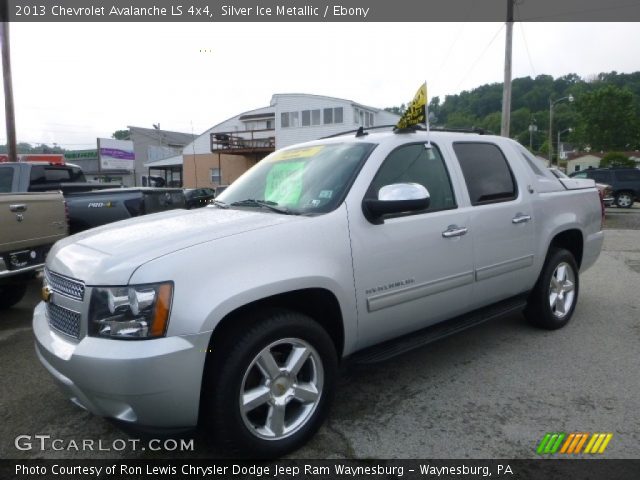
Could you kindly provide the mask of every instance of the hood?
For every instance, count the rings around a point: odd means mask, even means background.
[[[142,264],[175,251],[218,239],[280,224],[300,221],[302,217],[275,214],[258,211],[223,209],[207,207],[197,210],[173,210],[113,223],[77,234],[57,242],[48,255],[47,266],[51,271],[84,281],[88,285],[126,285],[132,273]]]

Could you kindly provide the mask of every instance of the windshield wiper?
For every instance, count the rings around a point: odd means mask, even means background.
[[[249,206],[247,207],[255,206],[265,208],[283,214],[296,214],[286,207],[279,207],[277,203],[271,201],[265,200],[247,199],[233,202],[228,206]]]
[[[219,200],[213,200],[211,203],[216,206],[220,208],[226,209],[230,206],[226,203]]]

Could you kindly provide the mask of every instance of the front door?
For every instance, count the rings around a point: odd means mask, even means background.
[[[428,150],[423,143],[400,146],[389,154],[378,171],[365,196],[375,199],[380,188],[386,185],[411,182],[422,184],[430,192],[430,207],[424,211],[387,217],[379,224],[370,223],[360,210],[349,213],[358,313],[358,347],[362,348],[421,328],[466,311],[472,295],[473,280],[472,234],[469,228],[469,209],[458,208],[448,171],[436,145]]]

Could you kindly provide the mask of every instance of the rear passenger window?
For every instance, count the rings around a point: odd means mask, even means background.
[[[12,191],[13,171],[13,167],[0,167],[0,193],[9,193]]]
[[[465,142],[463,143],[454,143],[453,147],[462,169],[472,205],[479,205],[514,200],[517,196],[517,188],[512,173],[502,152],[495,144]]]
[[[378,171],[367,193],[367,198],[378,198],[378,191],[384,186],[399,183],[417,183],[426,187],[430,195],[430,203],[428,211],[456,208],[456,204],[447,169],[438,149],[434,146],[427,149],[424,143],[401,146],[390,153]]]
[[[640,181],[640,170],[626,170],[624,171],[616,171],[615,174],[617,180],[620,181]]]

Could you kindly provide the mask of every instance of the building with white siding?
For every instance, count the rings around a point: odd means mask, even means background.
[[[249,168],[274,150],[295,144],[358,128],[385,125],[395,125],[400,117],[396,115],[377,108],[367,106],[348,100],[325,96],[304,94],[274,94],[269,106],[245,112],[222,122],[206,131],[183,149],[183,159],[184,185],[188,187],[209,187],[231,183]]]

